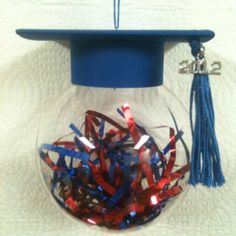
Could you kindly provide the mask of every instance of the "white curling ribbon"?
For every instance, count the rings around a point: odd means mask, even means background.
[[[82,136],[83,137],[79,137],[79,139],[80,141],[91,149],[95,149],[95,147],[87,138]]]
[[[138,142],[134,147],[135,150],[139,150],[148,140],[150,137],[149,135],[145,135],[141,136],[140,140]]]
[[[128,103],[126,103],[122,106],[124,108],[122,109],[130,108]]]

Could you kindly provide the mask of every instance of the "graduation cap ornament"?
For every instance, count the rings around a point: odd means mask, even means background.
[[[200,183],[209,187],[221,186],[225,182],[220,163],[220,154],[215,131],[215,119],[209,79],[205,66],[205,57],[203,44],[214,37],[214,32],[207,30],[119,30],[120,0],[117,8],[114,0],[114,25],[116,30],[60,30],[18,29],[16,33],[25,38],[35,40],[69,40],[71,47],[71,80],[74,85],[107,88],[143,88],[161,86],[163,82],[164,46],[166,42],[189,42],[195,61],[194,76],[190,96],[190,117],[192,133],[192,142],[191,161],[188,160],[188,150],[183,138],[183,133],[178,127],[174,112],[168,107],[169,114],[172,118],[175,128],[168,124],[159,124],[158,130],[167,129],[169,134],[164,143],[160,145],[161,136],[152,136],[150,132],[136,120],[132,113],[131,107],[126,103],[117,110],[122,122],[115,120],[100,112],[88,109],[85,114],[85,119],[81,127],[72,123],[69,127],[73,132],[65,137],[54,137],[54,142],[42,144],[39,149],[39,154],[44,178],[49,179],[47,185],[53,197],[59,205],[76,218],[93,225],[105,226],[110,229],[126,229],[145,224],[155,218],[169,205],[169,201],[177,197],[182,191],[185,185],[181,184],[190,169],[189,183],[194,186]],[[181,143],[183,152],[178,156],[177,143]],[[178,164],[178,158],[186,159],[184,163]],[[161,116],[162,110],[157,113]]]

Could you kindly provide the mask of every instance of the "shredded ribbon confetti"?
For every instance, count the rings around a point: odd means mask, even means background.
[[[187,154],[186,146],[182,138],[183,132],[178,130],[176,134],[174,128],[169,127],[169,139],[165,148],[161,149],[153,137],[148,134],[144,128],[136,123],[130,109],[129,104],[124,104],[122,108],[117,110],[126,123],[125,127],[108,117],[96,111],[87,111],[85,117],[85,121],[83,125],[84,133],[73,124],[69,125],[73,133],[51,144],[43,144],[40,148],[40,157],[45,164],[51,169],[50,189],[53,196],[61,207],[77,218],[90,224],[102,226],[112,229],[125,229],[139,226],[151,221],[159,215],[168,202],[182,192],[182,188],[179,182],[189,170],[189,162],[183,166],[176,165],[176,142],[181,140]]]

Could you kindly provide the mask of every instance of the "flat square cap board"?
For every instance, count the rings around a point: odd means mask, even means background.
[[[160,86],[163,82],[164,48],[165,42],[189,42],[193,41],[206,42],[212,39],[215,34],[209,30],[56,30],[34,29],[18,29],[16,32],[22,37],[33,40],[41,40],[70,41],[71,49],[71,80],[73,84],[77,85],[97,87],[118,88],[134,88]]]

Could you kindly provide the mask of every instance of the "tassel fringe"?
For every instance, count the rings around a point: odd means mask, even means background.
[[[215,131],[215,121],[214,110],[209,79],[208,73],[196,73],[193,80],[190,97],[190,119],[193,143],[192,146],[191,159],[190,174],[189,183],[194,186],[200,183],[208,187],[214,187],[223,185],[225,182],[221,166],[220,153]],[[192,54],[196,59],[201,49],[201,42],[195,41],[190,44],[192,48]],[[193,107],[195,110],[195,117],[193,120]]]

